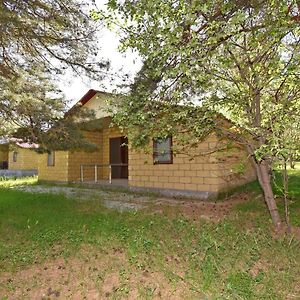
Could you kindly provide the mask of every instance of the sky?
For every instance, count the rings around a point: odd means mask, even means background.
[[[101,29],[97,35],[99,44],[101,47],[99,50],[98,57],[101,57],[110,61],[111,65],[110,73],[121,73],[120,69],[127,73],[133,75],[141,68],[142,64],[141,60],[137,53],[133,53],[130,49],[125,54],[118,51],[118,46],[120,45],[119,38],[116,32],[111,31],[107,29]],[[90,89],[94,89],[103,91],[112,92],[116,86],[116,83],[121,82],[115,77],[105,79],[101,82],[92,81],[88,78],[83,76],[75,76],[71,72],[67,72],[64,77],[62,75],[59,85],[65,95],[66,99],[71,100],[72,104],[76,102]],[[104,0],[96,0],[96,4],[98,8],[104,8],[106,1]]]

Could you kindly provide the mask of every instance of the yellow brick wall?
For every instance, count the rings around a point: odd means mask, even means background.
[[[99,132],[86,132],[85,135],[89,140],[98,146],[98,150],[95,152],[69,152],[69,164],[68,168],[69,172],[68,179],[70,181],[80,181],[80,165],[84,164],[88,164],[92,165],[96,164],[103,165],[97,167],[97,179],[108,179],[109,175],[109,169],[107,165],[109,164],[109,139],[111,138],[123,136],[120,130],[116,127],[109,127],[109,120],[106,120],[105,126],[108,127],[103,129]],[[93,181],[95,178],[95,166],[84,166],[84,181]]]
[[[219,174],[220,180],[220,190],[227,190],[233,187],[237,186],[242,185],[248,182],[254,181],[256,178],[255,168],[252,161],[249,156],[245,148],[242,146],[235,145],[235,147],[223,153],[220,153],[219,157],[220,175]]]
[[[69,152],[67,151],[55,151],[55,162],[54,166],[48,166],[47,163],[48,156],[47,153],[39,155],[38,166],[38,172],[39,180],[48,181],[68,182],[68,164]]]
[[[173,159],[173,164],[153,164],[152,150],[150,154],[148,154],[131,149],[129,151],[129,185],[132,186],[156,188],[176,189],[180,190],[199,191],[217,192],[219,188],[218,171],[218,164],[212,160],[213,155],[198,156],[191,160],[191,157],[186,154],[174,154]],[[211,145],[218,142],[216,135],[212,135],[199,145],[198,149],[192,150],[196,153],[200,151],[205,152],[210,151]],[[176,147],[176,141],[173,140],[174,147]]]
[[[80,166],[84,164],[95,165],[93,164],[105,165],[109,164],[109,138],[124,136],[116,126],[111,128],[106,128],[97,132],[84,132],[85,137],[98,146],[97,150],[93,152],[77,151],[72,152],[70,151],[55,151],[55,166],[47,166],[47,154],[40,155],[39,164],[39,179],[47,181],[60,181],[67,182],[80,181],[81,176],[80,173]],[[95,177],[95,170],[94,166],[84,166],[84,181],[93,181]],[[98,167],[97,175],[98,179],[108,179],[109,173],[108,167]]]
[[[68,181],[80,181],[80,166],[83,164],[102,164],[103,160],[102,141],[102,131],[96,132],[84,132],[85,137],[97,146],[99,148],[93,152],[78,151],[74,152],[69,152],[68,178]],[[95,176],[95,170],[93,166],[84,166],[84,181],[90,181],[94,180]],[[98,178],[100,178],[103,172],[101,168],[98,168]]]
[[[226,171],[231,170],[233,163],[237,160],[229,161],[227,166],[222,160],[220,164],[220,155],[213,150],[219,142],[217,135],[211,134],[206,140],[199,144],[197,148],[190,151],[196,153],[210,153],[210,154],[194,156],[194,159],[191,160],[191,155],[183,154],[174,154],[173,159],[173,164],[153,164],[153,160],[152,153],[148,154],[132,149],[129,150],[129,185],[139,187],[172,189],[203,192],[218,192],[226,187],[224,182],[227,182],[230,175],[223,171],[224,167]],[[247,177],[240,179],[234,178],[235,182],[231,182],[227,187],[237,185],[245,182],[246,178],[249,179],[251,174],[251,179],[255,178],[253,170],[249,167]],[[176,141],[173,140],[173,144],[176,149]],[[245,152],[239,150],[239,153],[243,153],[246,156]]]
[[[0,162],[4,161],[8,161],[9,152],[8,145],[0,145]]]
[[[244,149],[236,147],[231,151],[217,152],[213,151],[217,145],[221,142],[215,134],[211,134],[206,140],[199,144],[197,148],[188,151],[190,155],[179,153],[173,156],[173,164],[153,164],[152,150],[149,154],[129,148],[129,185],[137,187],[168,189],[215,193],[247,182],[255,179],[255,173]],[[124,135],[117,127],[108,127],[109,119],[105,128],[97,132],[85,132],[86,137],[98,146],[98,150],[94,152],[86,152],[82,151],[72,152],[55,151],[55,166],[47,166],[47,154],[40,155],[39,164],[39,179],[53,181],[80,181],[80,164],[92,164],[109,165],[109,138],[120,137]],[[84,169],[84,181],[93,181],[95,169],[91,166]],[[109,174],[109,167],[101,168],[99,166],[97,175],[98,179],[107,179]],[[236,170],[237,164],[243,162],[247,167],[244,174],[238,174]],[[199,155],[199,153],[211,153],[206,155]],[[176,148],[176,139],[173,142]],[[193,156],[193,151],[197,156]]]
[[[37,170],[38,168],[38,162],[40,154],[39,154],[33,150],[29,149],[19,148],[21,147],[17,147],[13,150],[9,151],[9,159],[8,168],[12,170]],[[13,153],[15,150],[18,154],[17,155],[17,160],[15,163],[13,160]]]

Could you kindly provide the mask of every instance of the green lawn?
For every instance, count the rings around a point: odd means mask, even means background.
[[[70,298],[88,299],[96,295],[102,298],[121,299],[150,299],[155,298],[172,299],[299,299],[300,257],[300,241],[291,237],[274,237],[274,233],[270,230],[271,223],[260,197],[253,193],[252,200],[239,205],[226,218],[219,222],[206,221],[202,219],[190,220],[175,208],[172,219],[168,213],[159,213],[151,210],[141,211],[118,212],[104,208],[100,201],[90,200],[83,201],[67,199],[63,196],[25,193],[11,189],[12,183],[5,187],[0,189],[0,299],[32,299],[37,295],[40,300],[44,294],[49,297],[53,295],[59,296],[63,299]],[[294,193],[291,206],[293,223],[299,225],[300,204],[299,183],[300,174],[295,170],[290,182]]]
[[[38,178],[37,176],[33,176],[31,177],[15,178],[11,178],[9,179],[4,177],[0,177],[0,188],[6,188],[13,187],[19,185],[33,185],[37,184],[38,180]]]

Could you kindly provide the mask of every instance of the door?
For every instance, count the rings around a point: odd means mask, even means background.
[[[128,148],[127,143],[128,145],[128,140],[127,138],[123,136],[124,137],[110,138],[109,143],[109,161],[112,166],[112,175],[112,179],[123,178],[128,178]],[[121,166],[120,165],[121,164],[125,164],[125,166]],[[114,165],[118,165],[120,166],[116,166],[113,166]]]

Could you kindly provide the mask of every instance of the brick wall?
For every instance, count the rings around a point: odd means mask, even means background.
[[[84,132],[85,137],[97,146],[98,148],[96,151],[92,152],[79,151],[73,152],[69,152],[68,176],[68,181],[80,181],[80,165],[85,164],[103,164],[102,135],[102,131],[94,132]],[[94,166],[84,166],[84,181],[93,181],[95,177],[95,170]],[[101,178],[102,174],[102,169],[98,167],[98,178]]]
[[[97,150],[93,152],[77,151],[72,152],[70,151],[55,151],[55,166],[47,166],[47,154],[40,155],[39,164],[39,179],[47,181],[60,181],[67,182],[80,181],[81,176],[80,173],[80,166],[83,164],[96,165],[94,164],[104,165],[109,164],[109,139],[113,137],[119,137],[123,135],[117,127],[110,128],[106,128],[100,131],[88,132],[84,132],[85,137],[98,146]],[[94,166],[84,166],[84,181],[93,181],[95,177],[95,170]],[[108,179],[109,175],[109,168],[107,167],[98,167],[97,175],[98,179]]]
[[[8,155],[9,151],[8,149],[8,145],[0,145],[0,162],[4,161],[8,161]]]
[[[153,164],[152,150],[149,154],[129,148],[129,186],[138,187],[179,190],[187,191],[216,193],[225,189],[251,181],[255,179],[255,173],[250,161],[244,148],[234,147],[229,151],[217,152],[213,150],[221,143],[216,135],[212,134],[196,148],[189,151],[189,155],[181,153],[174,155],[173,160],[173,164]],[[51,167],[47,165],[47,154],[40,155],[39,164],[39,179],[53,181],[80,181],[80,164],[109,164],[109,138],[118,137],[125,135],[116,127],[109,128],[106,127],[99,132],[85,132],[86,137],[100,147],[96,152],[69,152],[57,151],[55,154],[55,166]],[[84,181],[94,181],[94,167],[89,167],[84,169]],[[98,179],[108,179],[109,170],[106,166],[105,168],[98,168]],[[237,172],[238,165],[241,161],[246,167],[245,171],[242,175]],[[199,155],[199,153],[206,153],[206,155]],[[174,143],[176,148],[176,139]]]
[[[69,152],[67,151],[55,151],[55,162],[54,166],[48,166],[47,163],[48,157],[47,153],[39,155],[38,166],[38,168],[39,180],[50,181],[67,182],[68,180],[68,164]]]
[[[220,190],[227,190],[233,187],[237,186],[242,185],[248,182],[254,181],[256,178],[255,168],[252,161],[249,156],[245,147],[236,145],[233,148],[225,152],[225,151],[219,154],[220,178],[219,180]]]
[[[39,154],[33,150],[21,148],[17,146],[15,150],[9,151],[9,159],[8,168],[12,170],[37,170],[38,168],[38,162],[40,154]],[[13,160],[13,152],[16,151],[17,153],[17,160],[15,163]]]
[[[93,164],[105,165],[103,166],[97,166],[97,179],[108,179],[109,175],[109,169],[107,165],[109,164],[109,138],[124,136],[117,127],[109,127],[109,120],[104,124],[109,128],[105,128],[98,132],[85,132],[85,136],[92,142],[98,146],[98,150],[94,152],[69,152],[69,164],[68,168],[69,176],[68,174],[69,181],[80,181],[80,164],[88,164],[95,165]],[[95,178],[95,166],[84,166],[84,181],[93,181]]]
[[[131,149],[129,151],[129,186],[163,189],[172,189],[190,191],[215,193],[225,188],[243,183],[250,179],[254,179],[252,167],[247,168],[248,175],[242,179],[235,178],[228,186],[228,180],[231,175],[231,170],[233,165],[238,159],[230,161],[225,160],[225,163],[222,159],[220,164],[220,154],[213,151],[219,143],[217,136],[212,134],[195,149],[190,151],[190,155],[184,154],[178,154],[173,156],[173,164],[153,164],[153,160],[152,153],[146,155],[144,152]],[[237,153],[246,153],[239,149]],[[199,155],[199,153],[211,153],[204,155]],[[193,151],[196,156],[191,160],[193,156]],[[176,147],[176,140],[173,145]]]

